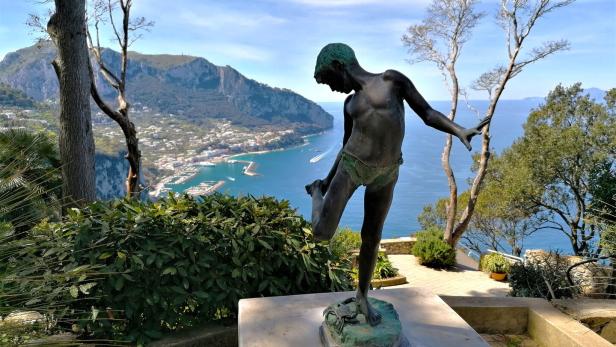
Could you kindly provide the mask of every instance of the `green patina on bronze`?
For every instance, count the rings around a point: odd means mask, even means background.
[[[332,65],[333,61],[338,61],[345,65],[358,64],[355,54],[352,48],[346,44],[340,43],[330,43],[323,48],[318,55],[315,70],[315,77],[328,67]]]
[[[379,347],[408,346],[408,342],[402,333],[402,327],[398,317],[398,314],[391,303],[373,298],[368,298],[369,303],[382,314],[382,322],[378,325],[373,327],[364,321],[360,313],[358,323],[346,323],[340,330],[336,315],[326,315],[323,327],[328,330],[327,334],[332,338],[331,344],[325,343],[326,346],[354,347],[361,346]],[[333,310],[341,310],[338,305],[348,305],[348,310],[352,313],[356,313],[356,302],[347,300],[340,303],[337,303],[330,306]]]
[[[348,173],[352,181],[357,185],[373,185],[374,189],[381,188],[393,180],[398,175],[399,166],[403,164],[402,156],[398,161],[398,162],[392,165],[383,167],[375,167],[367,165],[357,158],[343,150],[341,156],[340,166]]]

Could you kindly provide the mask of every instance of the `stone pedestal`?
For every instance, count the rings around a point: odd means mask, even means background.
[[[240,347],[257,346],[267,347],[271,346],[316,347],[321,346],[319,328],[323,321],[322,311],[329,305],[355,295],[355,292],[342,292],[340,293],[326,293],[262,298],[242,299],[239,303],[239,311],[238,330]],[[462,318],[437,296],[422,288],[399,288],[371,291],[368,296],[392,303],[398,313],[403,332],[412,347],[485,347],[489,346]]]

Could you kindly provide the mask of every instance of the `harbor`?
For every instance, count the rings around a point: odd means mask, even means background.
[[[226,182],[224,180],[220,180],[215,182],[211,181],[202,182],[196,186],[186,189],[185,191],[187,194],[195,196],[208,195],[213,193],[223,186]]]

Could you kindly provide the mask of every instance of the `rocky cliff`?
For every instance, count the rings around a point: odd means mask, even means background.
[[[274,88],[248,78],[229,66],[216,66],[203,58],[183,55],[148,55],[137,53],[130,53],[127,75],[128,79],[128,96],[133,105],[144,106],[161,113],[172,113],[200,125],[207,118],[225,118],[238,125],[249,126],[278,125],[294,127],[303,133],[320,131],[331,127],[333,118],[315,103],[287,89]],[[58,83],[52,67],[50,63],[55,56],[55,47],[46,42],[10,53],[0,62],[0,82],[22,91],[36,100],[56,100],[58,96]],[[118,71],[120,64],[120,54],[107,48],[103,53],[103,58],[113,71]],[[102,96],[112,99],[114,95],[110,87],[99,81]]]

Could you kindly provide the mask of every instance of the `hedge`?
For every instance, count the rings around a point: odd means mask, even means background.
[[[242,298],[344,290],[351,289],[351,257],[331,251],[329,245],[314,243],[308,223],[287,202],[268,197],[233,197],[216,194],[199,198],[170,196],[155,202],[124,200],[112,202],[97,202],[83,209],[71,209],[62,223],[42,223],[34,229],[31,236],[13,247],[15,253],[6,264],[6,273],[0,280],[6,288],[17,286],[27,301],[24,308],[45,308],[56,316],[64,317],[58,323],[70,326],[85,338],[102,338],[126,340],[139,344],[161,337],[167,332],[191,326],[201,322],[236,316],[238,300]]]

